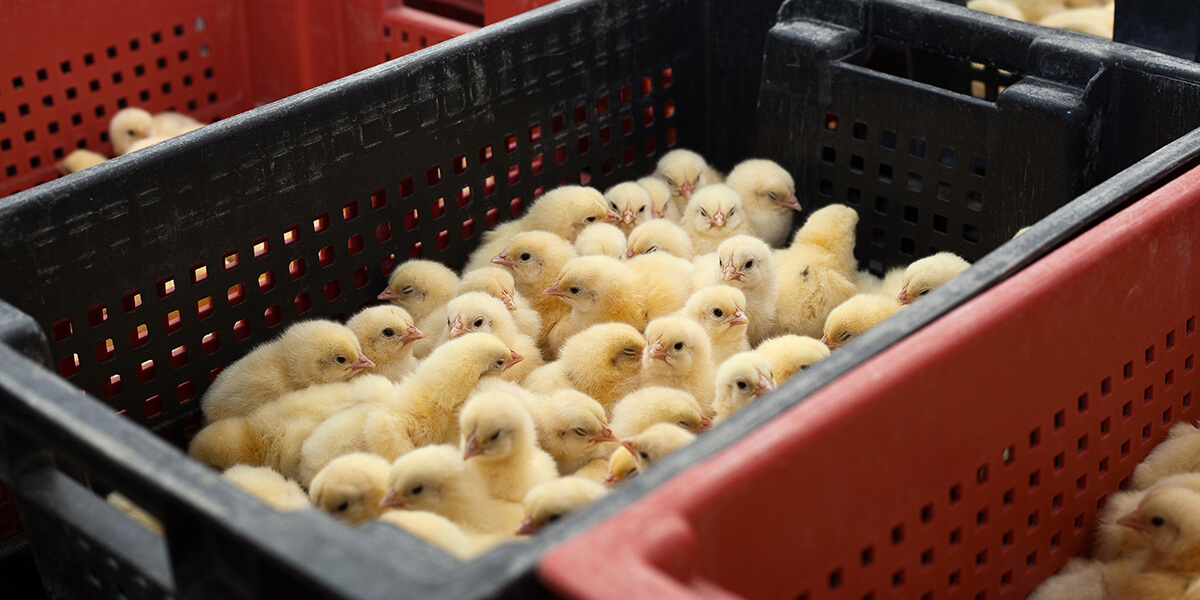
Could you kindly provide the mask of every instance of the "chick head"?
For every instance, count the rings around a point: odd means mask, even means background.
[[[1140,533],[1156,556],[1168,562],[1173,560],[1195,555],[1200,546],[1200,494],[1186,488],[1173,486],[1155,486],[1148,491],[1135,511],[1119,519],[1117,523],[1135,530]]]
[[[756,196],[763,206],[774,205],[799,211],[801,206],[795,195],[794,179],[788,172],[775,162],[763,159],[750,159],[739,163],[727,176],[726,183],[744,193]]]
[[[673,423],[658,423],[648,428],[640,434],[621,440],[621,444],[633,455],[640,469],[644,469],[685,445],[695,440],[695,435]]]
[[[646,190],[650,198],[650,218],[655,219],[663,218],[666,207],[671,198],[671,189],[664,180],[657,177],[649,176],[638,179],[636,183]]]
[[[553,434],[565,443],[585,447],[590,447],[607,442],[616,442],[617,439],[609,428],[604,408],[601,404],[586,394],[573,389],[561,389],[552,394],[550,403],[545,409],[545,417]]]
[[[585,478],[568,476],[538,485],[529,490],[524,499],[525,517],[515,532],[519,535],[532,535],[548,525],[604,496],[609,491],[603,485]]]
[[[696,231],[710,235],[720,235],[722,231],[732,230],[738,227],[743,219],[742,202],[737,193],[731,188],[723,184],[711,184],[694,193],[686,208],[682,223],[695,229]]]
[[[632,326],[622,323],[605,323],[590,327],[569,338],[560,350],[560,358],[569,369],[604,369],[630,377],[636,377],[641,369],[641,356],[646,344],[645,338]]]
[[[511,273],[503,268],[494,266],[487,266],[475,269],[463,275],[456,290],[456,295],[461,295],[473,292],[482,292],[500,300],[510,312],[518,308],[515,299],[515,282]]]
[[[714,338],[720,333],[746,327],[750,321],[745,312],[746,300],[744,293],[739,289],[726,285],[712,285],[694,292],[682,310],[685,315],[700,323]]]
[[[466,334],[448,341],[434,350],[418,367],[416,375],[420,376],[432,371],[444,373],[448,376],[463,377],[473,381],[491,376],[497,376],[524,359],[520,354],[512,350],[501,340],[491,333],[477,332]]]
[[[645,338],[647,343],[643,361],[643,369],[661,369],[664,363],[669,370],[685,373],[690,371],[698,358],[707,358],[711,353],[711,343],[705,330],[694,320],[681,316],[666,316],[651,321],[646,328]]]
[[[427,260],[409,260],[398,266],[389,277],[389,284],[377,299],[389,301],[407,310],[414,319],[421,319],[431,311],[445,303],[453,293],[458,284],[457,275],[445,265]]]
[[[656,219],[640,224],[629,233],[626,256],[629,258],[661,251],[682,258],[691,260],[695,253],[694,247],[686,232],[677,224],[665,219]]]
[[[607,201],[599,191],[593,188],[584,186],[562,186],[548,192],[539,198],[529,210],[534,223],[545,224],[536,228],[555,233],[566,238],[569,242],[573,242],[580,231],[589,225],[599,222],[615,223],[621,218],[617,212],[609,210]]]
[[[948,252],[941,252],[911,263],[905,271],[902,282],[903,286],[897,298],[901,305],[907,305],[929,292],[935,289],[966,270],[970,267],[970,263],[955,254]]]
[[[717,249],[720,273],[725,282],[738,282],[729,284],[745,288],[757,287],[766,280],[774,277],[774,258],[770,247],[760,239],[750,235],[738,235],[723,241]]]
[[[789,334],[763,341],[754,351],[767,358],[771,365],[777,383],[782,383],[791,377],[830,355],[830,349],[819,340],[810,337]]]
[[[399,356],[405,348],[414,342],[426,336],[414,325],[412,317],[402,308],[392,305],[381,305],[363,309],[345,324],[357,337],[364,352],[376,362],[383,361]]]
[[[708,429],[712,423],[703,413],[701,406],[692,394],[679,389],[656,386],[641,388],[621,399],[614,408],[612,423],[620,431],[630,432],[630,427],[634,431],[656,423],[671,423],[693,433],[698,434]]]
[[[511,315],[502,301],[482,292],[471,292],[457,297],[449,302],[446,307],[447,319],[450,340],[469,333],[478,332],[507,334],[515,329]]]
[[[755,352],[743,352],[731,356],[718,368],[715,379],[716,395],[723,400],[722,404],[733,410],[740,409],[763,395],[772,391],[776,386],[770,362],[763,356]]]
[[[460,415],[460,429],[462,433],[463,460],[479,457],[483,459],[501,459],[510,456],[517,444],[533,436],[534,426],[532,418],[520,399],[506,392],[484,392],[471,397],[464,406]]]
[[[653,208],[650,194],[645,188],[634,182],[624,182],[613,187],[605,194],[605,198],[609,205],[608,209],[622,216],[619,224],[627,231],[650,218]]]
[[[286,355],[285,362],[290,375],[296,382],[303,382],[307,385],[345,381],[365,369],[373,367],[374,363],[364,355],[357,337],[349,328],[333,321],[313,320],[298,322],[289,327],[280,338],[281,348]]]
[[[515,281],[524,285],[532,284],[549,274],[543,274],[547,268],[558,269],[564,263],[575,256],[575,251],[570,242],[555,234],[543,231],[531,231],[518,234],[511,238],[507,247],[490,261],[510,270]]]
[[[842,346],[856,336],[873,327],[897,312],[901,306],[894,298],[873,294],[858,294],[837,306],[827,317],[821,341],[831,350]]]
[[[379,504],[384,497],[390,464],[381,456],[365,453],[353,453],[338,457],[325,466],[313,479],[309,487],[309,496],[316,507],[340,519],[356,525],[376,517],[383,511]]]
[[[593,309],[605,300],[633,288],[635,284],[635,277],[629,267],[616,259],[605,256],[582,256],[567,261],[560,270],[558,279],[545,291],[546,294],[559,297],[571,305],[572,309],[587,312]]]
[[[387,476],[387,488],[384,496],[379,502],[380,507],[436,512],[449,499],[461,493],[460,484],[465,475],[464,462],[458,449],[449,445],[432,445],[416,449],[398,458],[391,466]]]
[[[121,110],[113,116],[110,122],[109,131],[109,138],[113,145],[114,151],[117,155],[122,155],[128,152],[135,141],[147,138],[154,135],[152,114],[143,109],[130,107]]]
[[[706,178],[707,163],[701,155],[685,149],[676,149],[665,154],[656,165],[655,175],[664,180],[674,196],[690,199],[695,192],[709,184]]]
[[[625,234],[619,227],[606,223],[595,223],[585,228],[577,237],[574,246],[579,256],[596,255],[606,256],[623,260],[626,256],[626,239]]]
[[[639,465],[637,460],[632,453],[626,446],[622,445],[616,449],[610,457],[609,462],[609,470],[602,480],[602,482],[610,487],[614,487],[620,483],[637,475],[639,471]]]

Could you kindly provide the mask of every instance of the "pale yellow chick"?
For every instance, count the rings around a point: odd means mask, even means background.
[[[600,480],[610,487],[614,487],[625,481],[634,477],[639,474],[639,463],[627,446],[622,445],[613,452],[604,467],[605,472]]]
[[[785,247],[792,229],[793,215],[802,209],[795,193],[794,181],[791,175],[774,161],[762,159],[750,159],[737,164],[726,178],[725,184],[734,190],[741,198],[753,235],[762,239],[772,247]]]
[[[641,385],[642,353],[647,341],[634,326],[620,323],[609,323],[591,327],[568,340],[563,346],[558,360],[535,371],[526,378],[524,385],[532,391],[548,394],[561,389],[575,389],[596,400],[609,412],[616,402]]]
[[[715,385],[716,389],[713,408],[716,415],[714,419],[716,423],[722,422],[762,396],[774,390],[776,386],[770,363],[767,358],[755,352],[743,352],[733,356],[720,365],[716,372]]]
[[[856,239],[856,229],[859,219],[858,213],[852,208],[846,205],[832,204],[812,212],[794,236],[791,244],[786,252],[803,250],[813,253],[819,253],[826,266],[836,269],[848,279],[853,279],[856,273],[857,261],[854,256],[854,250]]]
[[[781,385],[791,377],[830,355],[830,349],[820,341],[812,337],[793,335],[788,334],[764,341],[755,348],[755,352],[766,358],[770,364],[777,383]]]
[[[107,503],[112,506],[139,525],[159,537],[164,537],[164,528],[160,520],[127,497],[119,492],[114,491],[109,493],[106,499]]]
[[[653,386],[640,389],[623,398],[613,409],[613,417],[610,423],[613,434],[619,438],[624,438],[639,434],[656,423],[673,423],[695,434],[699,434],[708,429],[712,424],[711,420],[705,416],[697,400],[689,392],[667,387]]]
[[[456,297],[472,292],[482,292],[501,300],[512,315],[514,321],[521,332],[535,340],[540,339],[542,318],[523,295],[517,291],[515,281],[511,272],[499,266],[486,266],[474,270],[463,275],[456,290]]]
[[[765,242],[753,236],[741,235],[726,240],[718,247],[718,276],[715,282],[731,286],[742,291],[746,299],[745,311],[749,320],[747,334],[750,344],[756,344],[771,336],[775,329],[778,295],[775,257]]]
[[[444,306],[454,297],[459,281],[457,274],[446,266],[430,260],[410,260],[401,264],[390,274],[388,286],[378,295],[378,299],[390,302],[406,310],[412,318],[417,328],[426,334],[438,331],[441,325]],[[436,346],[432,337],[414,342],[413,351],[418,360],[425,358]]]
[[[467,535],[490,534],[510,534],[516,530],[524,515],[523,507],[519,504],[496,499],[489,493],[486,480],[474,465],[463,460],[460,449],[449,445],[433,445],[419,448],[400,457],[393,463],[388,476],[388,489],[381,506],[409,510],[422,510],[442,515],[460,527]]]
[[[970,266],[969,262],[950,252],[942,252],[913,262],[905,269],[897,299],[901,305],[906,305],[942,285],[952,278],[967,270]]]
[[[966,5],[970,9],[982,12],[1012,19],[1022,21],[1027,20],[1021,9],[1008,0],[969,0]]]
[[[571,307],[568,317],[555,325],[548,335],[546,345],[552,355],[557,356],[559,349],[568,338],[594,325],[611,322],[628,324],[640,329],[647,324],[649,307],[645,291],[635,272],[627,264],[612,258],[601,256],[582,256],[570,260],[563,267],[556,281],[543,292],[561,299]]]
[[[446,334],[449,339],[456,339],[466,334],[478,332],[491,333],[497,337],[523,358],[521,362],[504,371],[500,378],[507,381],[520,382],[531,372],[544,364],[540,349],[534,340],[521,332],[512,316],[501,301],[481,292],[472,292],[456,297],[446,307],[448,326]]]
[[[574,389],[562,389],[554,392],[536,405],[532,412],[538,436],[538,445],[555,460],[557,472],[567,474],[575,472],[593,460],[607,458],[612,449],[609,443],[618,441],[607,424],[608,420],[603,406],[592,398]]]
[[[629,234],[634,228],[652,218],[654,208],[650,193],[643,187],[635,182],[624,182],[613,187],[604,195],[609,204],[609,209],[619,214],[621,218],[616,224],[625,235]]]
[[[534,231],[513,236],[507,245],[490,261],[512,272],[517,291],[529,300],[531,307],[541,315],[541,334],[536,339],[545,351],[547,337],[551,329],[568,315],[571,307],[558,297],[546,294],[545,290],[557,280],[560,272],[566,263],[577,256],[571,243],[553,233]]]
[[[364,308],[345,324],[358,338],[364,355],[375,364],[370,373],[383,376],[395,382],[400,381],[415,370],[417,361],[413,354],[413,343],[424,338],[424,333],[415,326],[412,319],[404,309],[391,305],[384,305]]]
[[[703,413],[711,418],[714,392],[714,365],[712,359],[711,344],[704,328],[690,318],[679,316],[669,316],[654,320],[647,325],[645,333],[647,344],[643,359],[643,385],[669,387],[683,390],[691,394],[701,406]]]
[[[514,502],[520,502],[531,488],[559,477],[556,464],[552,457],[537,446],[537,438],[533,418],[520,399],[500,391],[476,394],[464,405],[460,417],[460,428],[462,435],[463,460],[473,462],[486,481],[488,493],[499,499]]]
[[[634,273],[639,286],[646,296],[648,318],[652,319],[674,313],[684,307],[693,290],[694,266],[691,261],[662,252],[634,257],[626,262]]]
[[[892,297],[868,294],[858,294],[840,305],[831,312],[826,322],[823,336],[821,340],[831,351],[846,344],[854,337],[877,325],[885,319],[893,315],[901,309],[901,305]]]
[[[898,298],[900,292],[903,288],[903,283],[906,267],[895,267],[887,271],[882,278],[875,276],[867,270],[859,271],[854,278],[854,283],[858,293],[863,294],[881,295]]]
[[[521,535],[532,535],[565,516],[597,500],[608,493],[608,489],[599,483],[583,478],[569,476],[539,485],[529,491],[523,501],[525,516],[515,533]]]
[[[614,225],[606,223],[597,223],[589,226],[582,231],[576,239],[574,245],[576,252],[579,256],[588,256],[593,255],[606,256],[616,259],[625,259],[627,249],[626,233]]]
[[[1131,481],[1131,490],[1146,490],[1163,478],[1175,474],[1195,471],[1200,458],[1200,429],[1194,424],[1181,422],[1172,426],[1166,439],[1159,443],[1135,469]]]
[[[366,453],[351,453],[334,459],[314,476],[309,487],[309,497],[314,505],[328,514],[354,525],[379,517],[384,511],[380,503],[386,492],[388,475],[391,465],[387,460],[377,455]]]
[[[386,510],[377,520],[404,530],[414,536],[438,548],[461,561],[470,560],[480,553],[477,543],[458,526],[444,516],[432,512],[415,510]]]
[[[636,183],[648,192],[651,202],[651,219],[665,219],[676,223],[682,215],[681,209],[687,202],[678,205],[672,201],[672,194],[670,186],[663,179],[652,176],[637,179]]]
[[[84,149],[76,149],[64,157],[61,161],[56,164],[56,169],[63,175],[68,175],[97,165],[109,159],[108,157],[96,152]]]
[[[637,256],[651,254],[657,252],[663,252],[687,260],[692,260],[695,256],[695,251],[690,238],[684,229],[676,222],[665,219],[652,219],[639,225],[629,234],[627,248],[626,257],[631,259]]]
[[[685,149],[677,149],[664,154],[657,163],[654,175],[666,183],[671,192],[670,203],[679,214],[686,216],[685,209],[695,192],[709,185],[723,183],[722,175],[711,167],[701,155]]]
[[[1109,39],[1113,37],[1115,9],[1115,2],[1099,7],[1089,7],[1069,9],[1043,17],[1037,24],[1045,26],[1074,31]]]
[[[854,282],[856,263],[853,253],[858,213],[846,206],[833,204],[814,211],[797,233],[789,249],[776,253],[776,274],[779,306],[787,306],[787,310],[777,312],[775,333],[820,337],[827,317],[834,308],[858,292]]]
[[[1050,577],[1028,596],[1026,600],[1108,600],[1110,586],[1119,581],[1138,567],[1141,558],[1125,559],[1115,562],[1107,562],[1075,557],[1070,559],[1060,572]]]
[[[296,482],[267,467],[257,467],[245,465],[237,465],[222,473],[224,479],[245,492],[255,497],[275,510],[281,512],[292,512],[312,507],[308,496]]]
[[[288,392],[316,384],[344,381],[375,365],[362,352],[358,340],[352,331],[340,324],[329,321],[312,320],[299,322],[290,326],[276,339],[258,346],[248,354],[223,369],[201,399],[201,407],[208,422],[236,416],[242,416]]]
[[[631,453],[637,462],[639,471],[643,471],[651,465],[663,459],[664,457],[695,440],[695,435],[676,425],[668,423],[660,423],[651,426],[640,434],[620,440],[623,446]]]
[[[683,309],[681,314],[696,321],[705,329],[712,346],[713,363],[719,365],[732,355],[750,350],[748,331],[749,318],[746,314],[746,297],[738,288],[726,285],[712,285],[694,292]]]
[[[742,200],[732,188],[722,184],[714,184],[705,187],[694,194],[684,210],[680,224],[687,233],[697,254],[704,254],[716,251],[718,246],[724,241],[737,235],[753,235],[753,230],[743,208]]]
[[[1135,511],[1121,518],[1117,522],[1140,533],[1145,540],[1148,548],[1145,560],[1137,571],[1126,575],[1108,585],[1110,597],[1125,599],[1154,600],[1174,600],[1180,598],[1195,579],[1200,576],[1200,495],[1189,489],[1173,486],[1156,486],[1147,492]]]
[[[509,245],[512,237],[520,233],[534,231],[544,231],[562,238],[569,243],[573,243],[578,235],[585,227],[598,222],[616,223],[620,217],[617,213],[608,209],[608,203],[599,191],[589,187],[577,186],[563,186],[550,191],[538,198],[521,218],[503,223],[483,234],[481,246],[473,252],[464,272],[484,266]]]
[[[200,121],[185,115],[169,111],[153,115],[141,108],[129,107],[117,112],[110,121],[109,138],[113,145],[115,154],[119,156],[144,146],[133,147],[136,143],[154,137],[159,141],[197,129],[203,125]]]

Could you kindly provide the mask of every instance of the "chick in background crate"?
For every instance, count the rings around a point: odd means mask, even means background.
[[[1115,7],[1115,0],[1102,1],[1098,0],[970,0],[967,4],[968,8],[1000,16],[1056,28],[1074,31],[1111,39],[1113,35]]]
[[[855,283],[874,281],[855,270],[856,211],[837,204],[814,211],[786,245],[792,213],[799,208],[791,175],[770,160],[746,160],[724,178],[695,153],[677,150],[664,155],[654,176],[610,188],[608,196],[584,186],[562,186],[541,196],[522,217],[490,230],[461,275],[435,262],[411,259],[394,269],[379,299],[392,303],[365,308],[342,325],[331,321],[301,321],[223,370],[200,402],[209,423],[190,441],[190,455],[221,470],[253,466],[290,487],[305,487],[311,504],[353,525],[376,520],[397,525],[463,559],[535,531],[641,472],[830,353],[816,338],[838,307],[865,297]],[[894,311],[970,266],[951,254],[915,262],[897,275],[898,289],[870,289]],[[249,492],[273,500],[262,485]],[[754,227],[769,222],[765,240]]]
[[[141,108],[131,107],[117,112],[110,121],[108,136],[111,141],[116,156],[120,156],[188,132],[201,128],[203,123],[187,115],[171,111],[162,112],[154,115]],[[59,172],[65,176],[99,164],[109,159],[100,153],[80,148],[71,152],[56,165]]]

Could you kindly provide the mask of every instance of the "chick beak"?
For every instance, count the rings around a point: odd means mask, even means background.
[[[719,227],[723,227],[726,223],[726,218],[723,212],[718,212],[713,215],[712,222],[714,226]]]
[[[905,286],[900,292],[897,297],[898,302],[902,305],[906,305],[910,304],[914,300],[909,295],[907,291],[907,286]]]
[[[735,267],[731,260],[730,264],[725,267],[723,274],[723,279],[727,281],[735,280],[738,281],[742,281],[743,277],[741,273]]]
[[[506,252],[501,252],[500,254],[492,258],[490,262],[504,267],[512,268],[516,265],[509,260]]]
[[[662,214],[652,202],[651,207],[651,212],[652,218],[659,219],[657,218],[662,218]]]
[[[603,427],[600,433],[588,440],[592,443],[616,442],[618,440],[609,428]]]
[[[380,501],[379,506],[382,508],[404,508],[406,503],[404,498],[393,489],[389,489],[385,495]]]
[[[152,127],[145,130],[140,137],[143,139],[147,139],[153,137],[155,134],[153,127]]]
[[[703,432],[709,429],[712,425],[712,421],[707,417],[701,414],[701,420],[699,425],[694,431],[694,433],[698,434]]]
[[[505,367],[504,371],[505,370],[509,369],[523,360],[523,356],[515,351],[510,349],[510,359]]]
[[[402,345],[406,345],[412,343],[425,337],[424,333],[410,323],[407,327],[407,335],[401,338]]]
[[[619,482],[616,473],[612,471],[610,471],[603,476],[602,482],[609,487],[615,487]]]
[[[684,182],[679,188],[679,193],[685,198],[690,200],[690,198],[693,192],[693,185],[689,182]]]
[[[478,443],[474,434],[472,434],[467,440],[463,453],[463,460],[466,461],[472,457],[480,455],[484,453],[484,451]]]
[[[738,307],[735,311],[733,318],[732,317],[728,325],[732,326],[748,324],[749,320],[748,316]]]
[[[611,210],[607,210],[607,211],[603,219],[604,222],[609,223],[616,223],[621,221],[621,215]]]
[[[637,460],[638,452],[636,446],[636,436],[634,437],[625,438],[620,440],[621,445],[624,446]]]
[[[509,311],[516,310],[516,306],[514,298],[509,294],[505,291],[501,291],[501,299],[504,304]]]
[[[1135,511],[1124,516],[1117,520],[1117,524],[1133,529],[1141,533],[1145,533],[1148,529],[1142,522],[1138,520],[1138,513]]]
[[[823,336],[820,340],[830,351],[837,350],[838,346],[829,340],[828,336]]]
[[[460,318],[456,317],[449,330],[449,335],[450,339],[454,339],[463,335],[467,332]]]
[[[542,529],[542,525],[534,521],[532,517],[526,516],[520,523],[516,531],[516,535],[533,535]]]
[[[759,374],[758,384],[755,391],[755,396],[758,397],[772,391],[774,387],[769,379],[764,374],[760,373]]]
[[[621,218],[622,222],[626,224],[632,224],[635,220],[635,216],[631,208],[626,207],[622,213]]]
[[[669,364],[669,358],[664,345],[660,339],[654,342],[649,348],[648,353],[649,357],[653,359],[660,359]]]
[[[354,363],[348,367],[352,370],[365,369],[374,367],[376,365],[373,362],[360,352],[358,355],[358,362]]]
[[[797,197],[793,193],[785,202],[781,203],[781,207],[788,208],[798,211],[802,211],[802,208]]]
[[[635,252],[633,248],[629,248],[626,253],[627,258],[631,259],[635,257]]]
[[[560,289],[558,282],[556,282],[546,289],[544,293],[549,295],[567,298],[567,294]]]
[[[400,296],[394,293],[390,287],[386,287],[377,297],[377,299],[387,301],[392,301],[401,300]]]

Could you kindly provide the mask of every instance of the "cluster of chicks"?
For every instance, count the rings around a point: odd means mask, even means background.
[[[1000,16],[1050,27],[1069,30],[1111,39],[1113,35],[1114,26],[1115,0],[968,0],[967,8]]]
[[[203,123],[189,116],[180,113],[169,111],[153,114],[141,108],[130,107],[118,111],[110,121],[108,134],[116,156],[120,156],[171,138],[201,128]],[[61,174],[66,175],[97,165],[110,158],[100,153],[80,148],[70,153],[55,166]]]
[[[352,524],[376,519],[397,525],[463,559],[535,531],[644,470],[856,336],[970,266],[957,256],[942,253],[879,277],[855,271],[855,210],[836,204],[814,211],[785,246],[798,205],[791,175],[768,159],[743,161],[724,178],[693,151],[675,150],[663,156],[654,175],[601,191],[583,186],[564,186],[541,195],[524,216],[488,231],[461,275],[436,262],[414,259],[397,266],[379,298],[389,303],[363,309],[344,324],[320,320],[298,322],[223,370],[200,401],[207,424],[190,442],[189,455],[225,472],[226,478],[282,510],[315,506]]]
[[[1159,444],[1135,470],[1129,488],[1110,497],[1101,512],[1091,559],[1074,558],[1056,575],[1047,580],[1030,596],[1028,600],[1075,600],[1094,599],[1131,600],[1200,600],[1200,428],[1190,423],[1179,423],[1171,429],[1166,440]]]

